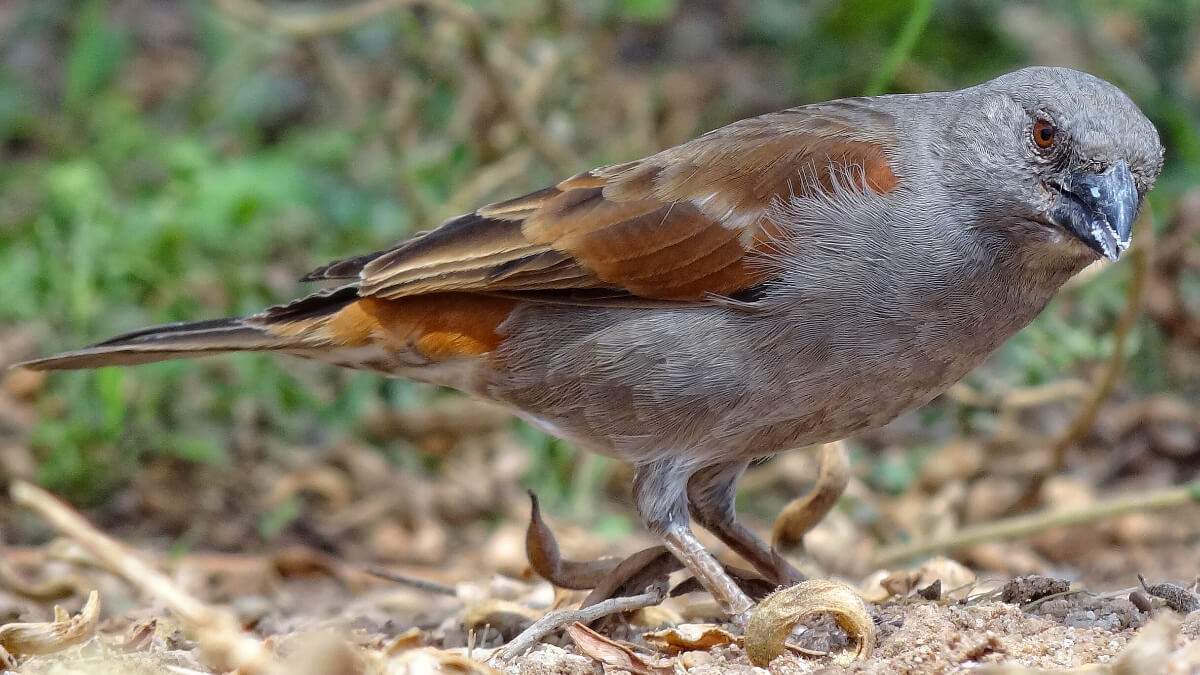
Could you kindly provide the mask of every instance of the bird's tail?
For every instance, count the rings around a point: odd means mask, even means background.
[[[149,327],[117,336],[91,346],[21,363],[16,366],[36,370],[75,370],[117,365],[132,365],[239,351],[283,351],[304,346],[299,327],[317,324],[343,308],[356,297],[356,292],[339,290],[317,294],[254,316],[167,324]]]
[[[259,327],[248,325],[242,318],[227,318],[207,321],[176,323],[150,327],[115,337],[82,349],[64,352],[47,357],[17,364],[21,367],[36,370],[73,370],[115,365],[133,365],[172,359],[188,358],[234,351],[283,349],[280,338]]]

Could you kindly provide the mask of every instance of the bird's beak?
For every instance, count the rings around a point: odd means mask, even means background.
[[[1100,174],[1082,171],[1069,174],[1066,181],[1057,186],[1058,198],[1052,213],[1053,220],[1098,253],[1112,260],[1117,260],[1130,243],[1133,223],[1137,215],[1139,196],[1127,163],[1122,159]]]

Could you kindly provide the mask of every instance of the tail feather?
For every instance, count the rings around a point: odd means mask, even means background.
[[[74,370],[116,365],[133,365],[235,351],[271,350],[285,348],[291,341],[283,340],[262,327],[251,325],[239,317],[215,320],[167,324],[142,329],[112,338],[88,347],[21,363],[16,366],[36,370]]]
[[[357,290],[348,286],[318,292],[285,305],[273,307],[253,317],[219,319],[157,325],[122,334],[87,347],[21,363],[15,366],[36,370],[73,370],[115,365],[132,365],[238,351],[280,351],[303,346],[305,329],[311,329],[356,299]]]

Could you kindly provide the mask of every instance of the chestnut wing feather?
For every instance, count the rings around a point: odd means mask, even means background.
[[[731,296],[769,280],[768,267],[754,262],[783,233],[768,217],[772,202],[833,189],[840,176],[855,176],[852,187],[886,194],[898,184],[885,152],[891,126],[877,114],[860,114],[874,129],[867,135],[846,122],[835,104],[789,110],[735,123],[642,160],[594,169],[525,196],[490,205],[451,220],[392,249],[335,262],[309,274],[305,279],[358,278],[359,295],[388,299],[450,291],[514,295],[540,301],[611,304],[623,300],[703,303],[717,296]]]

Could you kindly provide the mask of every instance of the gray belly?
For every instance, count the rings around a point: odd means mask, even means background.
[[[504,366],[488,375],[483,394],[516,407],[555,434],[609,455],[637,462],[668,454],[693,458],[696,464],[766,455],[799,446],[839,439],[881,426],[946,390],[1042,311],[1057,289],[1090,259],[1090,253],[1048,269],[1039,258],[1014,249],[990,249],[972,244],[955,249],[942,245],[909,250],[906,256],[880,256],[860,238],[841,241],[841,248],[799,249],[780,268],[781,276],[752,314],[723,306],[651,310],[530,305],[519,308],[500,328],[508,336],[498,354]]]
[[[761,456],[800,446],[844,438],[882,425],[937,396],[987,357],[1000,344],[1032,319],[1050,297],[1049,292],[1036,296],[1013,296],[1017,306],[999,311],[995,303],[985,304],[989,312],[964,311],[980,302],[978,297],[935,298],[931,307],[864,315],[857,306],[834,302],[782,304],[754,315],[719,307],[652,311],[538,306],[523,307],[503,328],[511,334],[501,355],[506,367],[489,378],[486,395],[517,407],[543,428],[601,453],[636,462],[684,451],[698,463]]]

